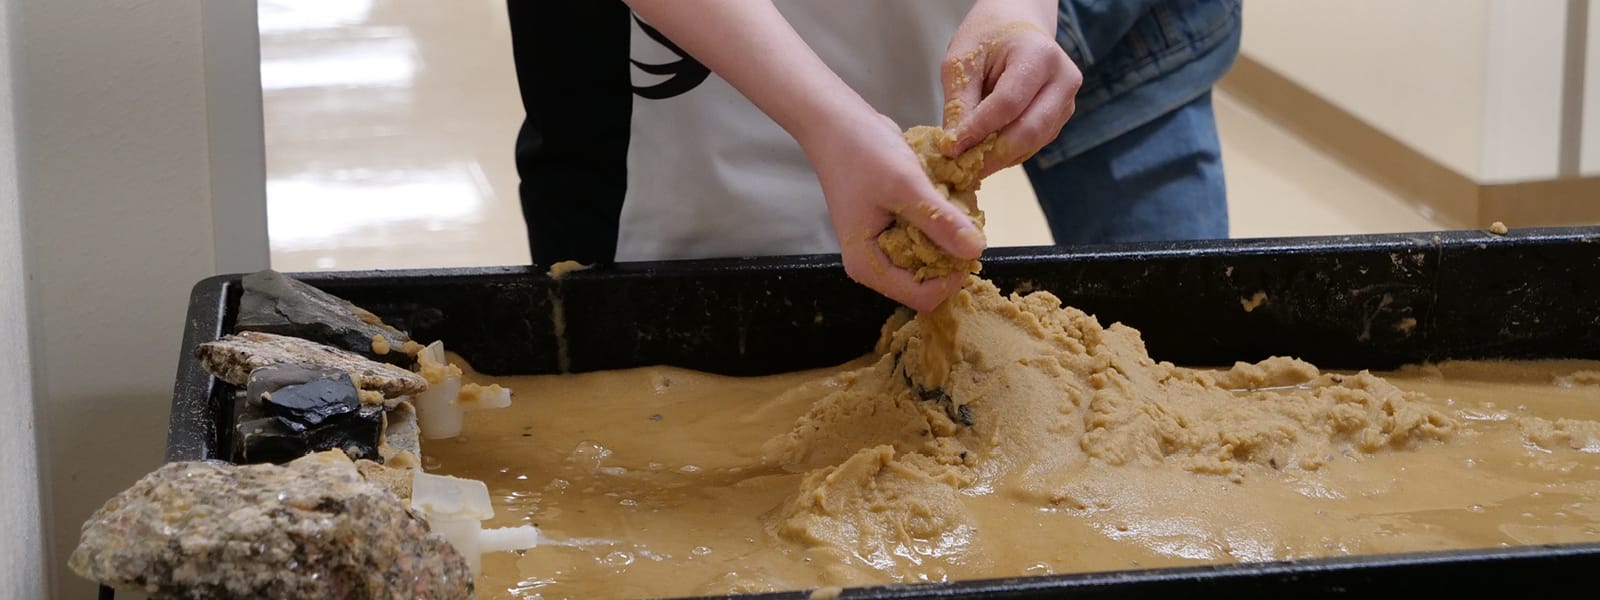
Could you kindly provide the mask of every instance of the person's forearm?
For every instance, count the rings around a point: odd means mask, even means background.
[[[870,116],[876,112],[816,55],[769,0],[625,0],[647,22],[732,85],[805,146],[822,133],[824,121],[833,116]]]
[[[968,22],[978,22],[990,26],[996,26],[1011,22],[1024,22],[1038,27],[1040,31],[1053,36],[1056,28],[1059,5],[1057,0],[978,0],[969,14]]]

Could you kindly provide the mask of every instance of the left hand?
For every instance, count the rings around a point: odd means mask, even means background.
[[[1051,34],[1055,27],[1055,0],[979,0],[952,39],[941,71],[946,99],[945,128],[955,136],[957,143],[947,150],[949,156],[957,156],[992,133],[999,133],[996,150],[988,155],[980,178],[1024,161],[1056,137],[1075,109],[1075,96],[1082,83],[1082,75]]]
[[[895,266],[879,245],[878,236],[900,216],[921,230],[944,251],[960,259],[978,259],[987,244],[982,232],[959,208],[937,192],[911,148],[906,143],[899,126],[892,119],[869,110],[835,112],[811,123],[800,140],[818,175],[840,245],[845,271],[852,279],[918,311],[930,311],[961,288],[967,278],[965,272],[919,282],[907,271]]]

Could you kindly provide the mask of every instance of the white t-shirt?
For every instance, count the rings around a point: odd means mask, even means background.
[[[823,253],[839,251],[820,185],[808,160],[791,136],[715,73],[694,86],[698,64],[686,59],[635,18],[631,41],[634,88],[651,90],[634,95],[627,162],[628,183],[621,215],[617,259],[621,261]],[[939,68],[950,39],[974,0],[776,0],[775,4],[822,60],[874,107],[903,127],[941,123],[943,96]]]

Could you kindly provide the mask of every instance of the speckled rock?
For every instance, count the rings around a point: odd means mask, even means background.
[[[442,536],[431,533],[425,521],[409,512],[403,502],[381,486],[365,481],[347,457],[336,451],[308,456],[284,466],[189,462],[167,464],[108,502],[85,523],[80,543],[68,563],[81,576],[122,589],[140,590],[160,598],[382,598],[455,599],[472,597],[472,577],[465,561]]]
[[[388,398],[416,394],[426,389],[428,382],[416,373],[388,364],[376,362],[355,354],[308,340],[266,333],[246,331],[201,344],[195,350],[195,357],[217,378],[234,385],[245,386],[252,371],[262,367],[285,364],[304,364],[330,368],[349,372],[359,388],[378,391]]]

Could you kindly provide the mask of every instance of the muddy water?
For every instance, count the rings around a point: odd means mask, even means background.
[[[977,487],[960,495],[974,522],[940,543],[910,547],[948,549],[939,556],[858,557],[845,569],[836,555],[781,540],[771,532],[774,511],[796,493],[802,477],[762,458],[763,443],[790,430],[817,399],[844,386],[867,361],[836,368],[759,378],[727,378],[666,367],[566,376],[470,379],[511,386],[517,399],[509,409],[468,414],[463,438],[427,443],[429,470],[485,480],[496,500],[496,526],[536,523],[553,542],[525,553],[486,555],[478,589],[482,598],[664,597],[899,581],[964,579],[1233,561],[1600,540],[1600,363],[1566,361],[1527,363],[1453,363],[1383,375],[1461,423],[1451,439],[1393,452],[1339,456],[1314,470],[1262,467],[1240,479],[1184,471],[1159,465],[1090,463],[1068,474],[1055,474],[1054,493],[1046,500]],[[873,570],[874,559],[893,559],[894,569]]]

